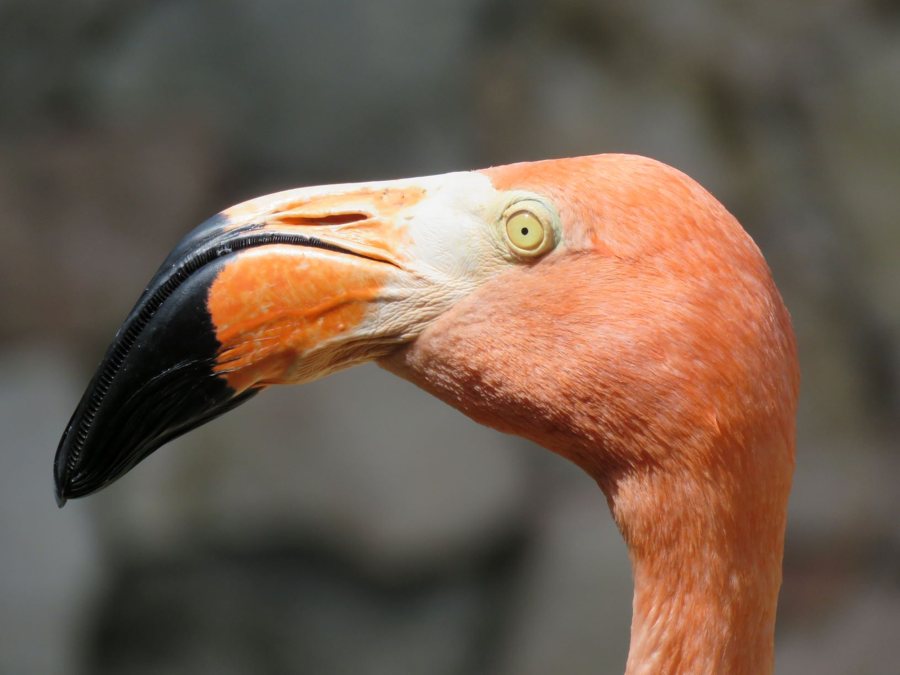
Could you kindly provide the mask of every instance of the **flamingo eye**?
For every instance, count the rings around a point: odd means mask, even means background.
[[[555,242],[554,230],[548,222],[549,214],[544,214],[540,204],[534,204],[534,209],[530,203],[526,207],[520,202],[507,211],[505,215],[505,236],[512,251],[522,257],[536,257],[544,253],[554,246]]]
[[[545,234],[543,225],[534,215],[526,211],[521,211],[514,214],[508,219],[506,224],[507,234],[511,243],[520,249],[531,252],[539,247],[543,241]]]

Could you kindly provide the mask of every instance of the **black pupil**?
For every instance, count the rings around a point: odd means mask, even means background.
[[[527,235],[529,231],[527,227],[522,227],[521,232],[522,235]]]

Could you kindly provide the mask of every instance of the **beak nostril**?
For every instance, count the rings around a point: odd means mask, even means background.
[[[327,215],[309,215],[293,212],[286,212],[275,215],[275,219],[286,225],[297,226],[334,225],[343,225],[363,221],[370,219],[370,215],[365,213],[357,212],[329,214]]]

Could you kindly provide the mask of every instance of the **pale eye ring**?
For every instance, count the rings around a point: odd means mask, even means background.
[[[554,232],[543,211],[539,204],[528,204],[516,203],[504,215],[504,230],[506,239],[511,249],[517,254],[524,257],[536,257],[548,251],[554,244]]]

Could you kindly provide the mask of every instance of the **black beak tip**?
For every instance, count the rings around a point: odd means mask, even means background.
[[[68,465],[70,450],[69,445],[69,440],[72,428],[71,420],[61,439],[55,455],[53,470],[54,486],[54,495],[57,506],[61,508],[65,505],[71,495],[70,490],[70,473]]]
[[[60,440],[54,463],[55,499],[60,508],[68,499],[82,497],[105,487],[119,478],[163,444],[238,405],[257,392],[257,387],[237,393],[213,369],[220,346],[207,306],[208,289],[229,256],[211,259],[197,269],[174,263],[174,271],[155,278],[117,334]]]

